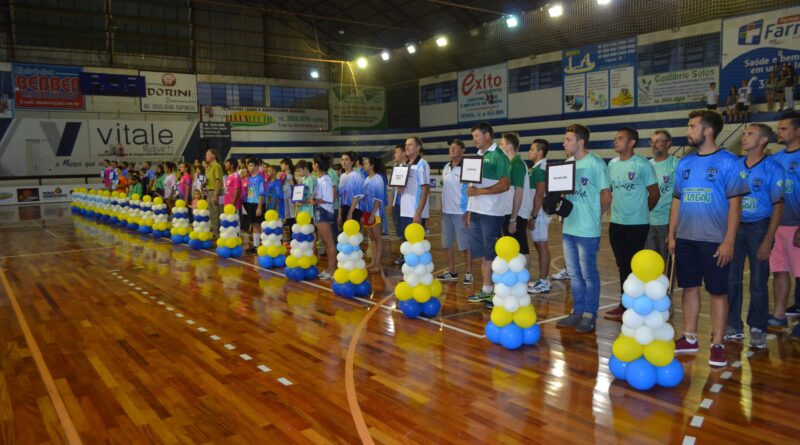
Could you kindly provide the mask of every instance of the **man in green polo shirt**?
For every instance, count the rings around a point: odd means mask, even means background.
[[[512,201],[512,207],[505,217],[503,228],[503,235],[515,238],[520,246],[520,253],[524,255],[528,265],[530,261],[530,253],[527,234],[527,228],[533,206],[533,194],[531,190],[531,183],[526,164],[518,153],[519,145],[519,136],[515,133],[503,133],[499,146],[510,160],[510,187],[502,199]]]
[[[207,182],[206,187],[208,194],[208,199],[210,218],[210,227],[212,233],[217,233],[219,226],[219,216],[221,212],[220,205],[220,195],[224,192],[222,180],[223,176],[223,170],[218,161],[218,152],[214,149],[208,149],[205,155],[205,159],[207,163],[206,174]]]

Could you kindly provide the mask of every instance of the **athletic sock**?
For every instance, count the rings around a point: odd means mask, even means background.
[[[488,285],[484,285],[483,287],[482,285],[482,291],[485,293],[492,293],[493,291],[493,286]]]

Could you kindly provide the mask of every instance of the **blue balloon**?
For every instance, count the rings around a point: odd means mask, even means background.
[[[345,244],[346,243],[338,243],[336,246],[337,251],[343,253],[344,248]]]
[[[539,324],[535,324],[530,327],[523,330],[523,345],[535,345],[540,339],[542,334],[541,329]]]
[[[303,271],[304,277],[304,279],[308,280],[312,280],[317,278],[318,274],[318,270],[315,266],[311,266]]]
[[[657,378],[657,384],[661,386],[669,388],[674,387],[681,383],[684,376],[684,370],[682,365],[676,358],[671,363],[665,366],[656,368]]]
[[[174,244],[178,244],[182,242],[182,236],[178,235],[172,235],[171,240]]]
[[[202,242],[202,248],[206,249],[210,249],[213,245],[212,241],[210,240],[206,240],[208,241]]]
[[[273,267],[274,266],[273,262],[273,258],[270,257],[265,255],[266,256],[259,256],[258,259],[258,264],[263,268],[264,268],[268,269]]]
[[[273,258],[273,262],[275,267],[285,267],[285,259],[286,259],[285,255],[279,255]]]
[[[633,307],[636,313],[642,316],[646,316],[650,314],[653,310],[653,303],[651,299],[646,296],[640,296],[635,299]]]
[[[628,383],[634,388],[641,391],[650,390],[657,382],[657,372],[655,366],[648,362],[644,357],[642,357],[627,364],[625,371],[625,376]]]
[[[503,284],[510,287],[514,286],[517,282],[517,274],[512,271],[508,270],[505,274],[502,275],[502,284]]]
[[[526,283],[531,280],[530,279],[530,272],[526,269],[524,269],[518,273],[517,274],[517,281],[519,282]]]
[[[371,283],[367,280],[366,280],[361,283],[357,285],[356,286],[356,296],[362,297],[366,297],[370,295],[372,292]]]
[[[610,359],[608,364],[610,371],[615,378],[622,381],[626,380],[625,374],[626,372],[627,363],[620,360],[613,355],[612,355]]]
[[[501,284],[502,282],[502,275],[501,275],[497,273],[492,273],[492,282],[495,284]]]
[[[410,267],[414,267],[420,263],[420,257],[412,253],[410,254],[405,255],[405,263]]]
[[[494,322],[489,321],[485,328],[485,335],[489,341],[495,344],[500,344],[500,328],[493,323]]]
[[[669,297],[663,297],[665,298],[661,298],[654,301],[654,310],[661,312],[668,311],[671,305],[671,302]]]
[[[347,283],[342,283],[342,296],[346,297],[347,298],[353,298],[355,295],[355,285],[351,282],[345,282]]]
[[[231,249],[227,247],[217,247],[217,254],[222,257],[226,258],[230,257],[231,253]]]
[[[242,245],[238,245],[232,249],[231,252],[231,256],[234,257],[238,257],[242,256],[243,252],[243,248]]]
[[[183,238],[182,242],[187,244],[189,243],[191,239],[188,234],[181,237]]]
[[[410,299],[403,302],[405,303],[401,309],[404,315],[408,318],[415,319],[421,314],[422,310],[422,304],[412,299]]]
[[[432,317],[436,316],[439,312],[441,308],[441,303],[439,299],[432,296],[428,301],[422,304],[422,313],[427,317]]]
[[[500,340],[503,347],[510,350],[514,350],[520,348],[523,344],[524,337],[522,328],[512,322],[500,328],[501,334]]]
[[[419,256],[419,264],[426,265],[432,263],[432,256],[430,252],[426,252]]]
[[[633,307],[635,300],[634,298],[626,294],[623,294],[621,299],[622,305],[627,309],[629,309],[634,308]]]

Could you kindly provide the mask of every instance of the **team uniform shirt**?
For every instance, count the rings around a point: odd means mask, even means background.
[[[530,193],[530,198],[524,198],[529,199],[532,212],[533,206],[533,201],[537,193],[536,187],[538,183],[546,183],[547,181],[546,171],[544,166],[546,166],[546,159],[543,159],[530,168],[528,173]],[[537,218],[548,217],[550,216],[540,207]]]
[[[610,187],[610,179],[607,165],[600,157],[593,153],[589,153],[584,157],[576,162],[576,193],[566,195],[566,199],[572,202],[573,208],[569,216],[563,220],[563,233],[578,237],[595,238],[601,236],[601,208],[600,195],[601,191]]]
[[[249,177],[245,202],[253,204],[259,204],[259,197],[265,197],[265,182],[263,174],[257,174]]]
[[[680,200],[680,211],[676,237],[688,240],[718,243],[723,242],[728,223],[729,199],[749,193],[749,188],[744,180],[744,173],[741,161],[734,154],[719,148],[716,152],[701,156],[695,152],[688,155],[680,160],[677,167],[676,181],[673,196]]]
[[[206,187],[206,176],[203,174],[198,174],[195,179],[193,185],[193,190],[198,190],[203,195],[205,195]]]
[[[348,173],[346,172],[341,175],[339,179],[339,193],[340,205],[351,206],[354,198],[363,195],[363,190],[364,178],[358,170],[353,170]]]
[[[483,157],[483,170],[481,183],[477,184],[471,184],[470,186],[478,188],[488,188],[498,183],[502,177],[506,177],[510,175],[510,163],[508,158],[503,151],[499,149],[495,142],[483,153],[478,152],[478,155]],[[505,210],[511,205],[501,198],[507,195],[501,194],[482,195],[469,197],[467,211],[485,215],[494,216],[504,216],[511,213]]]
[[[333,213],[334,207],[332,203],[333,199],[333,185],[331,179],[328,175],[322,175],[317,181],[316,187],[314,191],[314,198],[324,202],[318,206],[320,207],[328,212]]]
[[[111,178],[113,170],[112,168],[108,167],[104,169],[103,169],[101,173],[101,177],[103,178],[105,187],[108,189],[112,187],[112,182]]]
[[[770,218],[773,209],[773,205],[782,201],[784,197],[784,190],[785,174],[782,166],[770,156],[766,156],[750,168],[746,164],[746,156],[742,158],[743,169],[745,176],[745,180],[751,192],[742,198],[742,215],[741,222],[748,223]]]
[[[518,186],[523,189],[523,198],[518,212],[518,216],[529,220],[532,209],[532,198],[529,205],[527,200],[530,196],[530,181],[528,177],[527,167],[525,163],[519,155],[515,155],[509,162],[509,169],[510,185],[509,189],[500,196],[506,207],[505,215],[510,215],[513,211],[513,205],[515,190]]]
[[[783,167],[785,176],[784,189],[785,193],[784,197],[785,203],[783,214],[780,223],[781,226],[800,226],[800,149],[790,152],[785,149],[772,156],[772,159],[779,163]]]
[[[302,183],[305,187],[303,197],[304,202],[309,200],[313,197],[317,182],[317,178],[313,175],[309,174],[303,179]],[[312,218],[314,214],[313,209],[313,204],[304,204],[299,207],[298,212],[307,212]]]
[[[624,161],[617,157],[611,160],[608,165],[609,177],[611,181],[611,190],[613,194],[610,221],[615,224],[630,225],[644,225],[649,224],[648,194],[647,187],[657,184],[655,171],[652,165],[642,156],[635,154],[629,159]]]
[[[422,193],[422,187],[425,185],[430,185],[430,167],[425,159],[419,158],[417,163],[410,165],[409,174],[407,184],[400,197],[401,217],[414,218],[417,209],[421,204],[423,209],[420,218],[425,219],[429,217],[429,202],[421,203]]]
[[[281,220],[285,218],[285,209],[283,203],[283,186],[280,180],[276,178],[270,181],[266,185],[266,206],[267,210],[274,210],[278,212],[278,216]]]
[[[385,185],[383,178],[377,174],[366,178],[363,185],[363,194],[359,200],[358,209],[366,213],[372,213],[375,201],[379,202],[378,212],[376,216],[383,215],[383,210],[386,202]]]
[[[119,173],[112,169],[112,170],[109,174],[109,178],[111,185],[111,189],[116,189],[118,185],[119,181]]]
[[[673,156],[668,156],[664,161],[656,162],[654,158],[650,160],[655,172],[659,187],[660,197],[655,207],[650,211],[649,218],[650,224],[660,226],[669,225],[670,210],[673,197],[673,190],[675,182],[675,176],[678,160]]]
[[[149,180],[153,180],[155,177],[155,171],[151,169],[147,169],[149,170],[146,170],[146,175],[148,179]]]
[[[442,205],[442,213],[449,214],[462,215],[466,213],[468,200],[467,193],[468,183],[460,183],[461,165],[452,166],[452,162],[446,164],[443,170]]]
[[[242,199],[241,192],[240,192],[238,197],[234,202],[234,198],[237,190],[241,191],[242,184],[241,178],[238,173],[239,172],[235,172],[226,176],[224,181],[225,187],[225,192],[224,201],[223,201],[225,205],[232,204],[238,209],[241,209]]]

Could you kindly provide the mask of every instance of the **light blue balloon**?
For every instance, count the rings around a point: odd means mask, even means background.
[[[414,254],[409,254],[404,257],[406,263],[409,267],[413,267],[417,266],[420,262],[420,256],[418,256]]]
[[[505,285],[510,287],[515,285],[517,282],[517,274],[512,271],[508,270],[502,277],[502,283]]]
[[[501,275],[497,273],[493,273],[492,276],[492,282],[495,284],[501,284],[502,282],[502,275]]]
[[[625,374],[626,379],[631,386],[638,390],[643,391],[651,389],[657,382],[657,371],[654,365],[648,362],[644,357],[640,357],[640,358],[631,362],[626,365]]]
[[[517,274],[517,278],[518,282],[526,283],[526,282],[530,281],[530,272],[526,269],[524,269],[518,273]]]
[[[683,380],[684,374],[684,370],[682,365],[676,358],[671,363],[665,366],[656,368],[657,378],[657,384],[664,387],[670,388],[678,385]]]
[[[623,306],[627,309],[629,309],[633,308],[633,306],[635,299],[627,294],[623,294],[622,297],[621,301]]]
[[[432,263],[432,256],[430,252],[426,252],[419,256],[419,264],[426,265]]]
[[[653,310],[654,306],[652,300],[646,296],[640,296],[634,300],[634,309],[636,313],[642,316],[646,316],[650,314]]]
[[[665,297],[654,301],[654,310],[661,312],[663,312],[669,310],[671,303],[670,299],[667,297]]]

